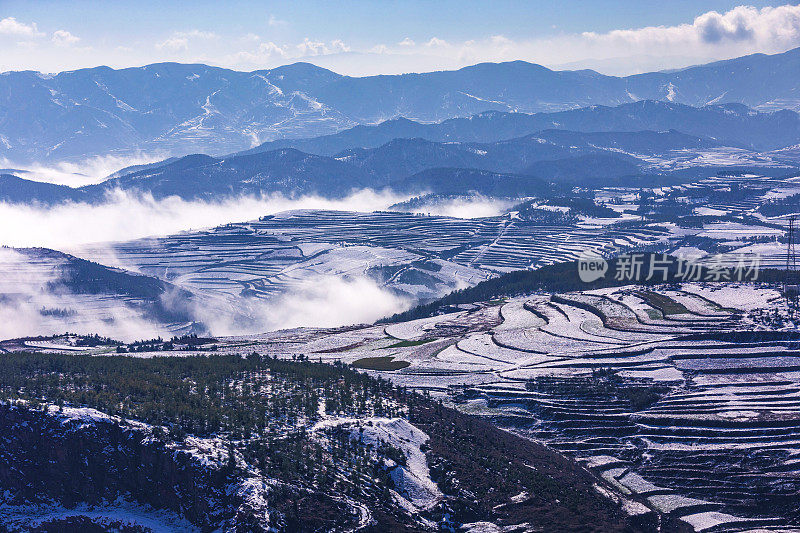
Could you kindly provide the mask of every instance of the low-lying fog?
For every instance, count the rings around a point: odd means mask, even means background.
[[[39,246],[62,250],[82,244],[128,240],[149,236],[162,236],[186,230],[212,227],[231,222],[241,222],[283,211],[301,209],[323,209],[368,212],[385,209],[409,198],[389,192],[377,192],[366,189],[354,193],[344,199],[328,199],[319,196],[285,197],[279,194],[258,197],[246,196],[215,201],[186,200],[176,197],[155,200],[152,196],[118,191],[109,194],[104,202],[96,204],[80,203],[66,203],[48,207],[20,204],[0,203],[0,245],[19,247]],[[421,213],[469,218],[497,215],[508,207],[509,202],[477,197],[473,199],[452,199],[414,209]]]
[[[166,235],[186,230],[213,227],[231,222],[240,222],[283,211],[298,209],[321,209],[371,211],[383,209],[403,199],[391,194],[363,190],[343,199],[331,200],[315,196],[308,196],[292,199],[279,195],[256,197],[248,196],[224,199],[219,201],[186,200],[176,197],[155,200],[151,195],[115,191],[107,196],[106,201],[97,204],[79,203],[66,203],[48,207],[17,204],[0,203],[0,244],[15,247],[38,246],[61,249],[88,243],[131,240],[142,237]]]
[[[99,203],[65,203],[52,206],[0,203],[0,245],[19,248],[42,247],[76,253],[86,244],[115,242],[212,227],[231,222],[241,222],[288,210],[318,209],[369,212],[387,209],[414,196],[366,189],[354,192],[346,198],[330,199],[319,196],[286,197],[280,194],[232,197],[212,201],[186,200],[176,197],[155,200],[151,195],[115,190]],[[247,334],[277,329],[306,326],[328,327],[356,323],[366,323],[409,308],[414,302],[391,292],[372,279],[362,276],[344,278],[321,276],[294,287],[270,301],[243,298],[232,302],[202,298],[190,305],[189,315],[216,335]],[[27,257],[5,249],[0,258],[0,338],[54,334],[69,331],[79,333],[98,333],[127,341],[171,334],[164,325],[145,318],[141,310],[120,298],[111,298],[101,302],[60,290],[58,274],[28,263]],[[17,165],[0,159],[0,167],[26,170],[16,174],[25,179],[75,187],[102,182],[112,173],[124,167],[151,163],[163,159],[164,155],[140,154],[132,157],[100,156],[77,162],[67,162],[50,165]],[[452,198],[415,205],[413,213],[468,218],[500,215],[513,203],[476,195],[472,197]],[[81,258],[94,259],[81,251]]]
[[[9,248],[0,248],[0,339],[69,333],[98,334],[127,342],[158,337],[166,338],[188,332],[191,325],[203,332],[219,336],[251,334],[296,327],[329,327],[370,322],[409,308],[413,303],[410,299],[394,294],[371,279],[357,276],[345,278],[318,275],[270,300],[250,298],[226,299],[201,294],[193,301],[182,300],[178,291],[168,291],[159,298],[164,308],[184,310],[189,322],[181,324],[167,324],[151,318],[147,311],[148,306],[135,299],[99,294],[77,294],[64,288],[61,268],[57,261],[37,260],[32,262],[27,256]]]
[[[497,216],[507,211],[518,202],[514,200],[492,198],[477,194],[470,197],[451,198],[443,201],[436,201],[413,208],[411,212],[421,214],[436,215],[467,219]]]
[[[66,161],[49,164],[19,164],[0,157],[0,168],[24,171],[16,174],[21,178],[33,181],[69,186],[74,188],[103,182],[112,174],[126,167],[149,164],[164,160],[168,156],[164,154],[152,153],[141,153],[127,156],[108,155],[91,157],[80,161]]]
[[[226,312],[218,308],[197,305],[193,310],[197,320],[203,323],[214,335],[238,335],[300,327],[334,327],[346,325],[372,323],[377,320],[409,309],[414,303],[411,299],[396,294],[366,276],[351,276],[346,278],[322,275],[309,279],[302,285],[293,287],[275,298],[267,300],[250,299],[240,300],[236,312]],[[239,313],[246,313],[244,319]]]

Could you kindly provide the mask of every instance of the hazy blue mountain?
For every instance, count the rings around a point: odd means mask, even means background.
[[[263,153],[219,159],[204,155],[187,156],[165,165],[108,180],[100,184],[81,188],[93,198],[100,198],[107,190],[115,188],[134,191],[151,193],[158,198],[174,195],[186,198],[210,198],[252,194],[256,195],[278,192],[291,196],[299,194],[320,194],[328,196],[346,195],[352,188],[364,188],[372,185],[371,177],[365,172],[346,163],[332,158],[308,154],[292,149],[283,149]]]
[[[548,129],[527,137],[545,141],[549,143],[588,149],[602,149],[643,154],[660,154],[672,150],[697,149],[709,148],[720,146],[719,142],[699,136],[686,134],[676,130],[654,131],[645,130],[641,131],[609,132],[598,131],[592,132],[586,132]],[[511,140],[498,143],[500,145],[516,142]]]
[[[598,179],[603,179],[605,184],[611,184],[611,180],[640,175],[642,171],[639,160],[632,157],[619,154],[589,154],[555,160],[537,161],[521,171],[522,174],[534,176],[546,176],[551,181],[589,185],[591,181],[596,185]]]
[[[428,168],[447,167],[472,168],[489,170],[496,165],[489,161],[478,151],[462,144],[446,144],[414,138],[415,139],[396,139],[380,147],[369,149],[353,149],[338,154],[336,158],[376,176],[382,185],[416,173]]]
[[[520,137],[546,129],[561,129],[583,132],[625,132],[649,130],[655,131],[676,130],[689,134],[717,140],[723,144],[757,150],[772,150],[800,143],[800,115],[794,111],[758,112],[739,104],[711,105],[698,108],[682,104],[645,100],[613,107],[595,106],[560,112],[531,114],[490,111],[463,118],[449,119],[439,123],[425,124],[400,118],[369,126],[360,125],[337,133],[308,139],[286,139],[268,142],[247,151],[251,153],[289,147],[320,155],[334,155],[350,148],[375,148],[397,138],[420,138],[432,141],[492,142]]]
[[[102,67],[46,75],[29,71],[0,74],[0,156],[17,163],[54,161],[108,153],[125,155],[143,151],[175,156],[198,152],[216,155],[247,149],[266,141],[283,138],[306,138],[333,133],[360,124],[372,124],[402,116],[420,122],[434,122],[491,111],[526,113],[565,111],[593,105],[613,106],[647,99],[694,105],[739,103],[759,109],[798,108],[799,79],[794,74],[800,65],[800,48],[776,56],[756,55],[670,72],[650,73],[622,78],[602,75],[592,71],[556,71],[521,61],[496,64],[486,63],[451,71],[386,76],[346,77],[304,62],[264,71],[240,72],[207,66],[166,63],[118,70]],[[648,124],[623,127],[609,123],[604,130],[675,129],[689,133],[759,146],[781,147],[774,140],[797,136],[797,116],[791,113],[755,120],[760,127],[751,141],[741,134],[741,127],[723,137],[727,125],[744,119],[722,119],[721,113],[746,114],[742,109],[725,107],[717,110],[718,134],[682,127],[676,116],[633,117]],[[463,138],[462,124],[449,125],[460,140],[499,140],[551,127],[596,132],[597,127],[569,125],[533,125],[523,116],[518,124],[506,126],[492,138]],[[395,123],[396,135],[429,138],[410,123]],[[361,143],[325,147],[327,155],[356,146],[375,147]],[[446,128],[428,140],[445,140]],[[585,112],[577,116],[591,121],[593,112]],[[535,119],[560,123],[558,116]],[[662,129],[653,123],[670,122]]]
[[[396,139],[405,138],[421,138],[433,141],[445,140],[444,136],[451,123],[469,120],[462,128],[458,127],[458,136],[452,140],[462,141],[469,140],[489,141],[499,140],[506,137],[495,138],[496,134],[489,128],[482,125],[490,138],[474,138],[474,128],[469,128],[473,118],[482,117],[482,114],[468,119],[450,119],[441,123],[425,124],[407,119],[402,117],[388,120],[375,125],[359,125],[334,134],[298,139],[283,139],[267,142],[243,152],[243,154],[261,152],[284,148],[294,148],[309,153],[331,156],[352,148],[375,148]],[[529,116],[515,113],[497,113],[503,116]],[[525,127],[522,134],[529,132]],[[521,135],[510,135],[513,137]]]
[[[420,121],[438,121],[457,116],[467,116],[486,110],[521,112],[549,111],[598,104],[612,105],[631,101],[625,92],[625,81],[621,78],[605,76],[590,70],[574,71],[553,71],[542,66],[521,61],[501,63],[484,63],[457,70],[387,76],[374,76],[359,78],[343,77],[321,88],[317,96],[356,121],[362,123],[401,116]]]
[[[176,196],[189,199],[208,199],[234,196],[279,193],[290,196],[313,194],[339,198],[361,188],[383,189],[389,187],[401,192],[420,192],[434,190],[443,194],[463,193],[473,190],[487,194],[513,195],[513,186],[520,186],[518,194],[531,194],[545,182],[583,182],[587,179],[635,175],[649,163],[642,157],[667,153],[672,150],[699,150],[719,146],[715,141],[674,131],[656,132],[598,132],[588,133],[559,130],[545,130],[525,137],[486,143],[435,142],[417,138],[393,140],[376,148],[346,150],[333,157],[310,154],[291,148],[219,158],[198,154],[134,168],[134,172],[118,175],[99,184],[73,188],[30,181],[9,175],[0,177],[0,198],[8,201],[51,203],[76,200],[99,201],[111,190],[117,189],[150,194],[157,198]],[[540,178],[537,182],[521,179],[519,175]],[[448,186],[447,180],[459,182]]]
[[[469,168],[504,173],[529,173],[528,168],[537,161],[549,161],[601,153],[659,154],[678,149],[701,149],[718,145],[714,141],[673,131],[659,132],[605,132],[587,133],[557,130],[546,130],[528,136],[491,143],[434,142],[421,139],[396,139],[377,148],[348,150],[335,155],[336,159],[344,161],[373,175],[377,183],[382,185],[409,176],[426,169],[444,167]],[[546,179],[547,174],[531,173]],[[628,161],[634,161],[634,157],[629,157]]]
[[[542,180],[534,177],[498,173],[474,169],[454,168],[432,168],[392,183],[391,188],[397,192],[414,194],[427,193],[442,195],[465,195],[473,192],[488,196],[501,197],[534,196],[543,194],[554,189],[549,184]]]
[[[710,104],[739,103],[752,107],[768,109],[800,109],[800,81],[794,73],[800,72],[800,47],[784,53],[772,55],[757,54],[669,72],[657,72],[625,77],[606,76],[590,70],[570,71],[553,71],[541,66],[519,61],[498,64],[486,63],[464,68],[457,71],[358,78],[342,77],[323,87],[317,97],[359,122],[401,116],[422,121],[440,121],[450,117],[472,114],[469,110],[490,110],[526,112],[556,111],[598,104],[615,105],[641,100],[659,100],[698,106]]]
[[[79,201],[87,199],[88,195],[83,190],[75,189],[65,186],[28,180],[9,174],[0,174],[0,201],[12,203],[35,203],[48,204],[69,201]]]
[[[195,152],[226,153],[243,149],[265,139],[289,136],[326,134],[355,124],[301,91],[313,92],[340,76],[324,69],[302,64],[248,73],[206,66],[165,63],[118,70],[102,67],[66,72],[51,76],[33,72],[11,72],[0,75],[0,154],[13,161],[54,160],[110,153],[132,153],[138,150],[174,155]]]
[[[800,110],[800,91],[797,74],[800,70],[800,47],[774,55],[755,54],[669,72],[643,74],[626,77],[627,88],[635,98],[668,100],[696,106],[718,103],[739,103],[762,109],[789,109]]]
[[[137,193],[148,193],[157,198],[176,196],[187,199],[209,199],[246,195],[281,193],[288,196],[307,194],[318,194],[330,197],[347,195],[353,188],[360,189],[374,185],[371,176],[357,168],[332,158],[307,154],[291,149],[284,149],[265,153],[220,159],[200,154],[187,156],[159,166],[149,166],[142,170],[109,179],[102,183],[75,188],[32,181],[9,175],[0,175],[0,201],[50,204],[78,200],[90,202],[102,201],[110,191],[117,189]]]
[[[151,163],[135,165],[125,167],[113,173],[105,178],[108,179],[130,174],[149,169],[153,169],[159,167],[175,162],[178,158],[176,157],[172,157]]]
[[[468,143],[434,142],[416,138],[396,139],[376,148],[347,150],[332,157],[314,155],[287,148],[267,152],[233,156],[221,159],[200,155],[188,156],[171,163],[115,178],[101,184],[83,188],[90,194],[96,196],[109,188],[148,191],[158,197],[175,194],[184,197],[204,197],[279,192],[291,195],[304,194],[345,195],[355,188],[371,187],[377,189],[402,185],[402,192],[409,192],[411,185],[423,181],[403,180],[429,169],[471,169],[472,174],[463,174],[474,181],[480,176],[498,179],[493,173],[508,174],[527,174],[551,181],[551,176],[532,167],[533,163],[592,155],[609,154],[613,156],[609,161],[585,159],[586,166],[613,161],[606,169],[605,176],[617,171],[630,174],[645,162],[625,153],[651,155],[678,149],[700,149],[718,146],[714,141],[673,131],[659,132],[610,132],[588,133],[553,130],[546,130],[532,135],[493,143]],[[579,158],[568,163],[572,177],[580,173]],[[562,172],[553,172],[557,180],[567,176]],[[584,174],[597,175],[597,170],[584,169]],[[432,178],[424,174],[416,180]]]

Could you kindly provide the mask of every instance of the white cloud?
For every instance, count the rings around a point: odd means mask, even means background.
[[[208,39],[206,40],[212,39],[216,39],[219,37],[216,33],[212,32],[196,30],[197,29],[186,32],[181,34],[191,38]]]
[[[260,67],[285,60],[289,55],[289,49],[285,46],[280,46],[273,42],[260,42],[255,49],[240,51],[233,55],[232,61],[235,65],[256,66]]]
[[[164,41],[156,44],[156,47],[160,49],[166,49],[175,51],[188,49],[188,39],[180,37],[171,37]]]
[[[216,33],[194,29],[194,30],[183,32],[174,32],[169,38],[164,41],[160,42],[155,45],[157,49],[164,49],[174,51],[187,51],[191,40],[197,40],[206,41],[216,39],[219,37]]]
[[[380,318],[408,309],[414,303],[410,299],[399,296],[364,275],[322,275],[310,276],[270,299],[239,297],[231,300],[208,294],[197,294],[195,301],[187,301],[175,291],[169,291],[162,295],[161,302],[168,309],[183,310],[189,313],[194,321],[205,324],[213,335],[241,335],[294,327],[333,327],[359,323],[371,323]],[[125,341],[159,337],[168,338],[173,335],[165,325],[146,316],[146,310],[121,298],[105,298],[99,306],[97,296],[73,293],[60,287],[63,282],[59,260],[31,261],[29,257],[13,249],[0,248],[0,296],[0,339],[17,338],[26,336],[62,334],[66,331],[81,334],[96,333]],[[113,255],[113,250],[102,250],[102,259],[109,260],[108,252]],[[92,260],[94,252],[88,252],[86,257]]]
[[[628,29],[618,29],[603,33],[591,32],[555,35],[530,39],[512,39],[502,34],[456,42],[434,36],[420,44],[407,37],[393,46],[377,45],[366,51],[382,56],[372,60],[365,56],[362,63],[341,69],[342,73],[353,75],[368,73],[417,72],[434,69],[457,68],[478,62],[522,60],[548,65],[566,64],[568,68],[596,68],[605,73],[621,75],[652,70],[681,67],[758,52],[776,53],[800,46],[800,5],[759,8],[741,5],[725,12],[710,11],[699,15],[691,22],[670,26],[656,26]]]
[[[279,44],[273,41],[251,40],[247,49],[240,50],[221,59],[220,64],[237,68],[250,68],[254,67],[261,68],[278,66],[292,60],[299,60],[310,57],[323,57],[348,52],[352,49],[342,40],[337,39],[327,42],[313,40],[306,37],[302,42],[295,45]]]
[[[72,247],[90,243],[129,240],[147,236],[166,235],[185,230],[212,227],[229,222],[253,220],[261,216],[293,209],[323,209],[370,212],[407,200],[409,195],[400,196],[386,192],[362,190],[342,199],[328,199],[317,196],[305,196],[297,198],[287,198],[281,195],[235,197],[213,201],[190,201],[175,197],[156,200],[150,195],[140,195],[118,191],[109,194],[104,202],[96,204],[66,203],[48,207],[0,202],[0,244],[14,247],[41,246],[63,250]]]
[[[302,42],[295,46],[298,51],[297,57],[325,55],[350,51],[350,47],[340,40],[334,40],[327,44],[320,41],[313,41],[306,37]]]
[[[14,54],[0,54],[0,69],[34,69],[50,72],[103,64],[118,67],[172,60],[199,62],[230,68],[272,68],[289,61],[301,58],[348,75],[388,74],[460,68],[477,62],[521,60],[552,66],[564,65],[568,68],[595,68],[605,73],[620,74],[679,67],[758,52],[778,53],[800,45],[800,4],[761,8],[739,6],[724,12],[708,11],[677,25],[616,29],[608,32],[556,33],[528,38],[510,38],[504,35],[477,35],[472,39],[457,41],[433,34],[429,39],[420,41],[407,36],[398,42],[386,43],[379,41],[353,48],[340,39],[281,39],[279,35],[285,22],[273,16],[262,23],[272,31],[268,38],[251,33],[218,39],[217,34],[202,30],[180,31],[167,35],[154,46],[143,42],[115,43],[124,45],[125,49],[112,45],[82,49],[57,47],[54,42],[36,38],[42,35],[34,23],[23,23],[12,17],[0,20],[0,34],[16,35],[17,47]],[[89,40],[85,34],[81,44]]]
[[[142,165],[160,161],[168,157],[168,153],[156,152],[150,153],[138,153],[128,156],[107,155],[90,157],[79,161],[65,161],[49,166],[37,164],[32,165],[20,164],[15,163],[5,158],[0,158],[0,167],[17,169],[27,171],[19,177],[34,181],[57,184],[75,187],[99,183],[106,180],[110,174],[129,166]]]
[[[301,55],[317,55],[322,54],[326,50],[324,42],[318,42],[312,41],[308,38],[305,38],[303,42],[295,46]]]
[[[444,40],[436,37],[432,37],[425,45],[425,46],[430,47],[445,47],[449,46],[447,42],[447,41]]]
[[[756,47],[760,50],[772,51],[800,45],[800,5],[786,5],[775,7],[765,7],[760,10],[751,6],[738,6],[724,13],[712,11],[699,15],[691,24],[687,23],[675,26],[654,26],[635,29],[622,29],[600,34],[592,32],[584,32],[581,36],[589,42],[614,45],[631,45],[648,48],[699,46],[709,47],[744,44]]]
[[[68,46],[76,43],[80,41],[78,37],[65,30],[58,30],[54,32],[51,40],[58,46]]]
[[[133,239],[150,235],[166,235],[185,230],[211,227],[237,220],[252,220],[265,215],[293,209],[325,209],[369,212],[382,209],[409,197],[363,190],[343,199],[332,200],[316,196],[289,199],[282,196],[242,197],[213,201],[186,201],[176,197],[156,201],[149,195],[138,195],[115,191],[101,204],[70,203],[49,207],[0,203],[0,244],[20,247],[41,246],[60,249],[87,259],[100,259],[107,265],[131,268],[100,243]],[[232,302],[203,297],[190,310],[197,320],[209,326],[214,334],[243,334],[304,325],[332,326],[371,321],[407,309],[411,301],[394,294],[366,277],[347,273],[305,277],[285,293],[270,300],[239,298]],[[99,309],[69,294],[57,294],[47,288],[55,273],[49,268],[39,280],[25,258],[0,246],[0,294],[13,294],[14,300],[0,299],[0,338],[71,331],[109,335],[127,340],[165,335],[160,324],[145,321],[140,312],[119,299]],[[69,318],[41,314],[41,309],[70,310]],[[365,297],[373,304],[362,306]],[[103,250],[102,258],[97,256],[97,250]],[[175,306],[186,304],[176,300]]]
[[[411,211],[414,213],[421,214],[445,216],[468,219],[497,216],[505,212],[516,203],[513,201],[509,201],[490,198],[480,195],[475,195],[471,197],[466,197],[452,198],[444,200],[435,200],[425,204],[416,206]]]
[[[20,22],[14,17],[8,17],[0,20],[0,35],[9,35],[21,37],[38,37],[43,35],[38,29],[36,23],[27,24]]]
[[[509,46],[514,44],[513,41],[509,39],[502,35],[496,35],[490,37],[490,41],[495,45],[500,46]]]
[[[330,53],[350,52],[350,47],[341,40],[337,39],[331,41],[329,54]]]
[[[2,339],[39,335],[63,334],[66,330],[86,334],[98,333],[127,341],[160,336],[169,338],[170,334],[167,329],[145,317],[143,310],[127,304],[123,298],[109,299],[100,307],[93,295],[72,294],[67,290],[53,290],[64,281],[59,268],[53,268],[61,263],[55,261],[50,265],[30,261],[29,257],[14,250],[0,248],[0,271],[4,272],[0,280],[0,333]]]
[[[258,49],[258,54],[263,56],[272,57],[287,57],[287,52],[285,47],[282,47],[270,41],[271,42],[264,42],[259,44]]]
[[[399,296],[365,276],[349,276],[319,275],[308,279],[271,299],[242,298],[236,299],[236,313],[214,305],[208,306],[205,301],[194,310],[197,319],[207,326],[214,335],[238,335],[298,327],[335,327],[353,324],[372,323],[376,320],[408,309],[414,303],[410,299]],[[363,305],[366,300],[371,305]]]

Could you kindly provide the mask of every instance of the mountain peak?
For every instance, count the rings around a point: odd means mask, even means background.
[[[198,152],[220,154],[241,152],[266,141],[327,136],[360,125],[373,125],[401,116],[417,122],[393,122],[384,128],[381,144],[389,137],[421,137],[430,124],[492,111],[522,113],[556,112],[595,106],[598,113],[625,102],[645,100],[644,108],[676,109],[679,105],[700,106],[736,103],[761,110],[800,109],[800,83],[795,76],[783,75],[800,69],[800,48],[780,54],[747,56],[721,64],[711,64],[671,73],[660,72],[619,78],[588,71],[556,71],[525,61],[482,63],[457,70],[404,75],[347,77],[304,61],[268,70],[241,72],[203,65],[161,63],[121,70],[100,67],[52,76],[13,72],[0,76],[0,105],[6,119],[0,127],[0,157],[21,165],[50,163],[108,154],[161,153],[166,157]],[[328,156],[354,145],[332,140],[324,151]],[[376,146],[369,141],[354,146]]]
[[[461,68],[458,72],[471,72],[475,71],[482,72],[505,71],[543,72],[556,72],[541,65],[521,60],[503,62],[485,62]]]
[[[308,62],[297,62],[285,65],[264,71],[262,72],[271,73],[288,74],[290,73],[296,75],[323,74],[327,74],[339,77],[342,76],[330,70],[313,64]]]

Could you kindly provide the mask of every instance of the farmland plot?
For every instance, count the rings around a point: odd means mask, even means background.
[[[78,256],[151,275],[194,290],[230,297],[271,298],[319,276],[366,277],[395,292],[423,301],[438,298],[455,289],[471,286],[498,273],[575,259],[582,251],[590,249],[608,252],[616,247],[650,246],[666,242],[666,231],[643,227],[585,229],[576,227],[534,225],[509,216],[466,220],[446,217],[384,212],[366,213],[327,211],[291,211],[248,222],[227,224],[213,229],[97,246],[85,246],[74,251]]]
[[[795,498],[800,484],[800,334],[790,329],[755,330],[743,311],[765,307],[785,312],[777,303],[774,289],[745,285],[715,291],[703,285],[686,283],[678,287],[626,287],[610,290],[519,297],[428,319],[384,326],[275,333],[269,338],[270,354],[281,357],[304,352],[310,356],[352,362],[365,357],[387,357],[400,362],[389,370],[368,370],[403,386],[432,393],[467,411],[484,417],[583,461],[622,496],[681,519],[696,530],[733,531],[760,528],[787,530],[800,527]]]

